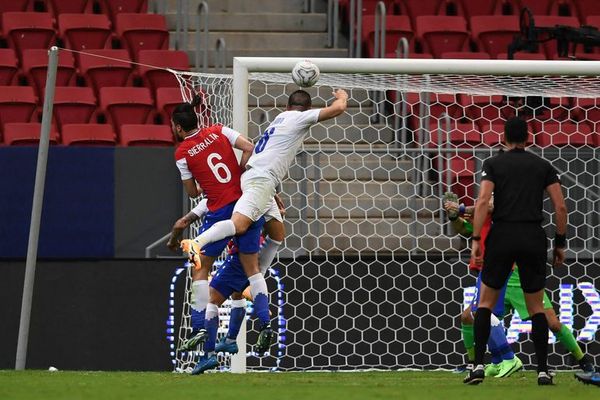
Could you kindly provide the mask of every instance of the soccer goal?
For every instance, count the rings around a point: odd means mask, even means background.
[[[590,267],[599,250],[600,150],[600,107],[600,62],[567,61],[339,59],[311,59],[322,70],[318,85],[307,89],[316,108],[332,101],[332,88],[345,88],[350,95],[348,112],[334,120],[314,126],[280,190],[286,206],[286,240],[273,267],[278,280],[268,278],[274,324],[280,332],[269,356],[258,357],[251,352],[257,333],[248,319],[247,343],[235,369],[336,370],[426,368],[453,368],[464,360],[458,316],[474,291],[475,277],[468,273],[468,242],[451,231],[440,204],[444,191],[455,191],[466,205],[472,205],[476,197],[481,163],[501,149],[503,122],[515,114],[527,119],[531,130],[529,150],[545,157],[559,170],[569,208],[568,267],[551,271],[548,288],[562,322],[572,327],[591,355],[600,354],[596,331],[600,322],[599,271]],[[201,93],[206,101],[200,112],[202,120],[228,125],[255,140],[285,106],[289,94],[299,88],[292,82],[290,72],[298,58],[235,58],[233,76],[176,72],[184,98],[190,100],[193,93]],[[530,327],[516,314],[505,317],[508,333],[525,365],[532,365],[532,348],[522,344]],[[549,362],[556,368],[570,368],[572,363],[564,349],[553,346]],[[547,211],[545,225],[553,232],[552,221]]]

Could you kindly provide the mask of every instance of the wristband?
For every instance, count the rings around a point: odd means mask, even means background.
[[[479,241],[481,240],[481,236],[472,236],[471,239],[473,241]]]
[[[450,221],[456,221],[458,219],[458,215],[457,215],[453,217],[449,215],[448,218]]]
[[[465,203],[461,203],[459,206],[459,213],[461,216],[465,214],[466,208],[464,204]]]
[[[555,236],[554,243],[554,247],[558,248],[562,248],[566,247],[566,234],[560,234],[556,233]]]

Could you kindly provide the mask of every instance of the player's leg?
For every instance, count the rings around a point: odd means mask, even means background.
[[[193,349],[205,340],[206,334],[204,327],[206,308],[209,301],[209,296],[208,273],[214,261],[214,257],[202,255],[201,262],[204,267],[199,269],[194,268],[192,271],[192,301],[190,314],[192,330],[190,337],[181,344],[180,351],[188,351]]]
[[[470,304],[460,315],[462,337],[467,356],[467,365],[463,370],[468,370],[472,369],[472,365],[474,362],[474,357],[475,353],[474,346],[474,341],[473,318]]]
[[[201,374],[208,370],[218,367],[215,350],[216,338],[219,324],[218,307],[225,301],[225,297],[213,286],[211,281],[210,296],[210,301],[207,306],[205,322],[205,327],[207,334],[206,340],[204,344],[204,355],[199,358],[195,367],[192,372],[192,375]]]
[[[237,344],[237,337],[243,323],[244,323],[246,314],[246,301],[242,294],[238,292],[236,292],[231,295],[231,305],[229,325],[227,335],[220,340],[216,345],[215,350],[217,353],[224,352],[232,354],[236,354],[239,350]]]
[[[260,250],[259,255],[259,267],[262,274],[264,275],[270,266],[271,266],[279,248],[285,237],[285,229],[282,220],[281,214],[274,199],[273,199],[270,207],[264,217],[268,219],[264,227],[267,236],[264,244]]]

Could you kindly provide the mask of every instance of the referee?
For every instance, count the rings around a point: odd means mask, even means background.
[[[547,238],[542,227],[544,191],[548,193],[556,214],[556,231],[553,254],[553,264],[558,267],[565,259],[567,212],[557,171],[547,161],[525,150],[528,134],[526,121],[516,117],[505,122],[505,139],[506,151],[484,161],[479,196],[475,206],[472,240],[472,257],[479,265],[483,264],[480,299],[474,322],[475,342],[475,367],[466,381],[470,384],[480,384],[484,378],[483,360],[490,332],[490,313],[498,299],[500,291],[507,279],[515,262],[519,267],[521,283],[532,324],[532,334],[538,365],[538,385],[552,385],[552,378],[548,373],[547,361],[548,347],[548,324],[544,313],[543,296],[546,280]],[[481,256],[480,232],[488,210],[488,205],[493,192],[494,198],[493,224],[485,243],[485,257]]]

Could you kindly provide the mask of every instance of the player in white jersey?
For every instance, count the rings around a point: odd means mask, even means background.
[[[266,130],[256,145],[241,178],[242,195],[235,205],[231,219],[217,222],[193,240],[183,240],[180,245],[185,252],[200,253],[200,249],[206,245],[231,236],[244,234],[251,225],[265,214],[276,192],[276,188],[286,175],[305,137],[309,132],[311,126],[319,122],[330,119],[342,114],[347,108],[348,94],[341,88],[332,93],[336,98],[330,106],[320,109],[311,109],[312,102],[310,96],[306,91],[298,90],[290,95],[286,110],[278,115]],[[266,351],[275,335],[268,324],[262,324],[257,342],[258,353]],[[249,281],[256,288],[255,302],[259,304],[268,303],[266,283]],[[247,272],[248,277],[253,275]]]

